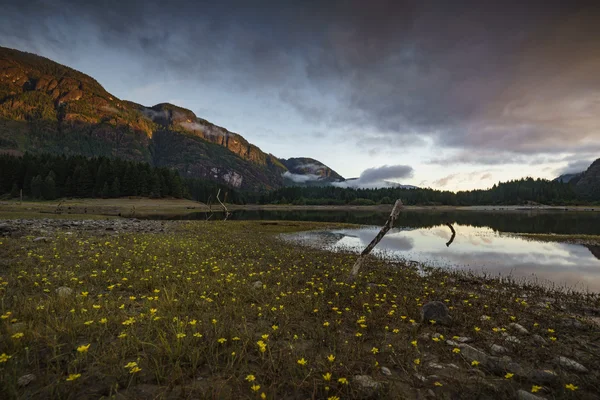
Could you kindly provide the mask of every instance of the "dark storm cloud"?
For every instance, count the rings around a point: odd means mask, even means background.
[[[90,45],[122,50],[124,55],[138,57],[148,69],[199,80],[220,80],[230,82],[234,90],[269,90],[308,121],[363,135],[356,142],[369,149],[388,146],[400,148],[425,144],[423,137],[429,137],[437,147],[465,149],[465,157],[457,156],[456,162],[491,163],[488,157],[479,157],[472,151],[481,149],[505,159],[541,153],[577,152],[600,148],[600,20],[597,10],[570,2],[454,2],[380,1],[214,2],[136,0],[132,1],[39,1],[3,3],[0,18],[0,44],[36,49],[77,50]]]

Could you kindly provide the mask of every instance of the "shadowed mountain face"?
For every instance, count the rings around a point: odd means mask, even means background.
[[[585,172],[584,172],[576,179],[575,186],[577,192],[584,197],[591,199],[600,199],[600,158],[595,160]]]
[[[288,169],[290,174],[310,177],[314,178],[312,180],[324,183],[327,182],[335,182],[344,180],[344,178],[336,172],[317,160],[310,158],[291,158],[287,159],[280,159],[281,163]],[[293,175],[292,177],[289,179],[293,179]]]
[[[171,104],[164,103],[149,107],[119,99],[109,93],[94,79],[82,73],[37,55],[0,47],[0,151],[18,154],[26,151],[117,157],[176,169],[184,176],[216,180],[237,188],[253,190],[282,187],[284,182],[282,175],[289,170],[278,158],[262,151],[241,136],[198,117],[191,111]],[[311,160],[321,166],[326,175],[340,176],[317,161]]]

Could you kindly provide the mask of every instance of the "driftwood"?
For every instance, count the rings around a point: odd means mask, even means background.
[[[354,281],[366,257],[373,249],[382,239],[385,235],[393,226],[399,214],[403,207],[402,201],[399,198],[395,203],[390,215],[387,221],[378,234],[361,253],[355,263],[348,278],[348,281]]]
[[[450,239],[446,244],[447,247],[449,247],[453,242],[455,238],[456,234],[456,232],[452,225],[449,223],[445,224],[449,227],[452,233],[452,235]]]
[[[223,204],[219,198],[219,196],[221,189],[219,189],[217,194],[216,197],[216,198],[225,211],[225,216],[224,220],[227,220],[230,215],[231,215],[228,210],[226,206]]]

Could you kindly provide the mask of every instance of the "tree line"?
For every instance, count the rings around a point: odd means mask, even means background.
[[[186,196],[186,188],[178,173],[167,168],[156,168],[146,164],[102,157],[88,158],[81,156],[61,156],[46,154],[36,154],[26,153],[21,158],[8,155],[0,155],[0,194],[19,197],[22,189],[23,197],[30,198],[51,200],[64,197],[93,198],[114,198],[124,196],[140,196],[156,198],[169,197],[180,198]]]
[[[392,204],[397,199],[401,199],[405,205],[444,205],[457,206],[480,205],[506,205],[539,204],[556,205],[573,204],[588,204],[589,201],[578,196],[572,184],[542,179],[525,178],[506,182],[501,182],[486,190],[477,190],[453,192],[424,188],[409,189],[402,188],[356,189],[330,186],[324,187],[285,187],[269,192],[250,195],[247,201],[252,203],[267,204],[322,205],[361,205]]]
[[[221,189],[221,201],[237,204],[351,205],[391,204],[400,197],[406,205],[447,205],[456,206],[479,205],[504,205],[533,204],[566,205],[587,204],[600,201],[600,198],[583,198],[577,194],[572,184],[546,180],[529,178],[500,183],[489,189],[453,192],[422,188],[411,189],[401,188],[358,189],[329,186],[315,187],[285,187],[270,191],[256,192],[246,192],[232,189],[222,184],[204,179],[184,179],[174,170],[162,167],[154,167],[149,164],[110,158],[25,153],[21,158],[6,154],[0,156],[0,197],[18,197],[22,193],[25,198],[52,200],[65,197],[94,198],[114,198],[124,196],[189,198],[199,201],[216,203],[216,193]]]

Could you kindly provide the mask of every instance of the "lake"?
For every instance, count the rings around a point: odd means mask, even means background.
[[[545,286],[555,286],[574,290],[600,292],[600,246],[537,241],[515,236],[510,233],[543,233],[600,235],[600,213],[590,212],[534,212],[522,211],[502,212],[472,211],[427,211],[403,211],[392,229],[378,245],[372,254],[421,263],[436,267],[468,270],[485,275],[512,277],[518,280],[534,281]],[[245,220],[253,219],[343,222],[368,225],[358,229],[339,229],[324,231],[299,233],[286,236],[286,240],[292,240],[310,246],[315,246],[333,251],[345,250],[359,253],[376,236],[389,214],[375,211],[319,211],[307,210],[297,211],[245,210],[234,212],[230,219]],[[194,213],[173,218],[178,219],[207,219],[206,213]],[[446,246],[452,234],[446,223],[451,223],[457,232],[452,244]],[[221,215],[215,214],[212,218],[218,219]]]

